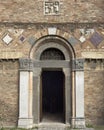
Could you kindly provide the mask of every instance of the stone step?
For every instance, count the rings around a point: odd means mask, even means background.
[[[62,124],[58,123],[60,124],[56,123],[57,124],[53,123],[55,124],[49,123],[45,124],[40,124],[38,130],[67,130],[66,127],[66,125]]]
[[[94,130],[94,128],[83,128],[79,129],[81,128],[75,129],[69,128],[71,127],[64,124],[56,123],[57,124],[53,123],[54,124],[50,123],[43,123],[42,125],[42,123],[38,126],[38,130]]]
[[[73,129],[65,127],[66,128],[58,127],[49,127],[45,126],[47,127],[39,127],[38,130],[94,130],[94,128],[86,128],[82,129],[81,127],[81,129],[77,128],[79,129]]]

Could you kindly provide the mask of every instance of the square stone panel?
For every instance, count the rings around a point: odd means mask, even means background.
[[[44,5],[44,14],[47,15],[58,15],[59,13],[59,9],[60,11],[59,7],[60,9],[60,2],[58,1],[53,1],[45,0]]]

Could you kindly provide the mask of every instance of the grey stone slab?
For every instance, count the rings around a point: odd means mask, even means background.
[[[36,39],[34,37],[30,37],[28,40],[28,41],[31,45],[35,44]]]
[[[70,64],[70,62],[68,61],[61,61],[57,60],[59,61],[53,60],[50,61],[48,60],[44,61],[37,61],[35,62],[34,60],[34,67],[38,67],[43,68],[41,67],[46,68],[64,68],[62,67],[66,68],[69,68]]]
[[[70,37],[69,40],[68,40],[71,45],[75,45],[76,44],[80,42],[75,38],[74,37]]]

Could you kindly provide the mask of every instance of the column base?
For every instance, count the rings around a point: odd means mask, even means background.
[[[71,125],[72,123],[72,128],[85,128],[86,127],[85,124],[85,119],[83,118],[72,118],[72,122]]]
[[[21,128],[28,128],[26,129],[31,128],[32,128],[33,124],[33,118],[19,118],[18,123],[18,127]]]

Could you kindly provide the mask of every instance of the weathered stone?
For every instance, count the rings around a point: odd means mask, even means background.
[[[65,77],[64,82],[65,88],[64,92],[66,105],[65,106],[66,109],[64,114],[66,118],[64,123],[70,127],[72,118],[77,122],[73,121],[73,125],[77,128],[81,128],[85,127],[85,123],[88,124],[100,125],[104,124],[104,1],[102,0],[97,1],[97,0],[88,1],[80,0],[72,0],[74,1],[63,0],[59,1],[55,0],[36,0],[38,1],[31,0],[27,1],[23,0],[13,0],[5,1],[1,0],[0,5],[0,118],[2,118],[3,126],[17,126],[17,124],[22,127],[28,128],[40,123],[40,87],[42,84],[41,74],[44,69],[53,71],[51,70],[63,71]],[[50,48],[55,48],[60,50],[64,55],[66,57],[60,60],[52,61],[53,57],[57,54],[50,54],[51,58],[48,59],[49,61],[46,60],[40,61],[40,59],[42,52]],[[56,129],[55,125],[46,128],[50,130]],[[57,130],[64,129],[60,125]],[[80,71],[84,71],[82,76]],[[84,92],[80,91],[80,88],[82,91],[84,87]],[[34,123],[32,122],[32,118],[34,118]],[[84,61],[78,59],[86,59]],[[42,126],[39,128],[43,130]],[[33,91],[33,97],[31,96]],[[81,105],[81,110],[79,105],[79,104]],[[19,119],[19,113],[21,116]],[[32,108],[33,110],[33,116],[32,113]],[[18,73],[20,70],[20,74]],[[78,117],[81,115],[82,117]]]

